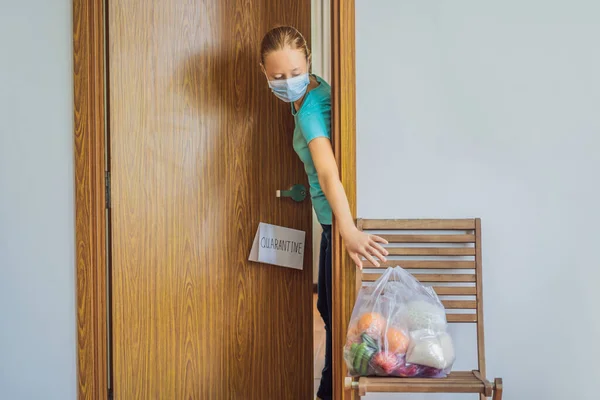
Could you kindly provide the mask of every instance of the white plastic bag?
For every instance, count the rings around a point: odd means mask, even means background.
[[[387,269],[373,285],[361,289],[352,314],[344,350],[344,356],[351,376],[441,377],[445,377],[450,372],[455,360],[455,356],[452,339],[448,333],[445,309],[433,289],[423,286],[409,273],[400,267]]]

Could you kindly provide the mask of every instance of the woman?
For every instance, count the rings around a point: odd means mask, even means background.
[[[294,27],[282,26],[269,31],[262,40],[260,53],[262,70],[274,95],[283,101],[291,103],[291,111],[295,119],[295,128],[293,134],[293,147],[304,165],[308,178],[312,203],[323,230],[320,252],[317,307],[325,323],[326,337],[325,363],[317,396],[321,399],[332,399],[331,329],[330,324],[332,289],[331,223],[334,214],[347,250],[350,256],[358,266],[362,268],[362,256],[378,267],[377,259],[384,261],[388,253],[379,243],[387,243],[384,239],[359,231],[355,225],[344,189],[341,183],[330,139],[331,125],[331,87],[319,77],[309,73],[310,55],[305,38]]]

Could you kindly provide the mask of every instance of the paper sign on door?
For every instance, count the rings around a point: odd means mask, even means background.
[[[303,269],[306,232],[278,226],[264,223],[261,222],[257,230],[249,257],[249,261],[264,263],[301,270]]]

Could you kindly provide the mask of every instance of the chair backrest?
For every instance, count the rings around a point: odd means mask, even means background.
[[[386,248],[389,252],[388,261],[381,264],[380,268],[375,268],[369,261],[364,261],[363,272],[357,270],[357,290],[377,280],[385,268],[399,266],[409,271],[424,285],[432,286],[442,301],[446,309],[448,323],[476,323],[477,333],[478,367],[481,374],[485,377],[485,356],[483,314],[481,236],[481,222],[479,218],[474,219],[414,219],[394,220],[358,219],[357,224],[359,229],[385,238],[389,243]]]

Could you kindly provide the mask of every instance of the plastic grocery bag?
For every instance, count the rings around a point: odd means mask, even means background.
[[[373,286],[363,287],[360,291],[352,314],[344,350],[344,357],[351,376],[446,377],[451,370],[455,360],[453,342],[447,331],[446,311],[434,290],[421,284],[409,273],[399,266],[386,270]]]

